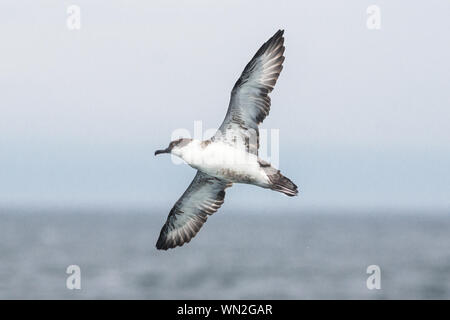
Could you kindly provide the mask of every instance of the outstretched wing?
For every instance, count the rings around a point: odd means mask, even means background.
[[[188,243],[198,232],[207,219],[207,217],[217,211],[224,202],[225,188],[231,186],[231,183],[211,176],[205,173],[198,171],[195,177],[187,189],[171,210],[166,222],[162,228],[159,238],[156,245],[157,249],[161,249],[165,250]]]
[[[282,65],[285,58],[283,55],[285,49],[284,45],[283,30],[279,30],[260,48],[252,59],[247,65],[234,86],[231,95],[229,107],[224,120],[213,139],[220,139],[228,142],[237,143],[245,146],[248,152],[252,153],[257,155],[259,146],[259,135],[258,126],[265,118],[269,113],[271,101],[268,95],[273,89],[283,67]]]

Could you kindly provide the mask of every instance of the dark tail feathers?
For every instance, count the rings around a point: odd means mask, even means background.
[[[278,171],[277,173],[268,176],[271,182],[271,184],[270,188],[273,190],[284,193],[288,196],[296,196],[298,193],[298,189],[297,187],[291,180],[284,176]]]

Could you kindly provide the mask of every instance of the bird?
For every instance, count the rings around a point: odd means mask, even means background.
[[[284,30],[278,30],[269,40],[264,43],[245,67],[242,73],[232,89],[227,113],[221,125],[217,131],[210,139],[202,141],[197,139],[183,138],[172,141],[166,149],[154,151],[155,156],[161,154],[171,154],[179,157],[192,167],[197,170],[195,177],[186,190],[172,208],[161,231],[155,247],[159,250],[165,250],[181,246],[189,242],[199,231],[209,216],[216,212],[224,202],[225,189],[231,187],[233,183],[239,183],[250,184],[280,192],[288,196],[295,196],[299,193],[297,186],[269,163],[258,157],[259,139],[258,125],[265,119],[269,112],[271,104],[269,94],[273,89],[283,68],[285,46],[284,45]]]

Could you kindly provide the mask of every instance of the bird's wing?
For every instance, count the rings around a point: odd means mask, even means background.
[[[161,249],[165,250],[179,246],[190,241],[198,232],[208,217],[218,210],[224,201],[225,192],[225,188],[230,187],[231,183],[211,176],[205,173],[198,171],[195,177],[187,189],[178,201],[174,205],[169,214],[166,222],[162,228],[159,238],[156,245],[157,249]]]
[[[285,49],[284,45],[283,30],[279,30],[260,48],[252,59],[246,66],[240,77],[237,81],[232,90],[228,110],[224,120],[219,129],[213,138],[215,140],[219,139],[225,141],[244,145],[249,152],[257,155],[259,146],[259,135],[258,126],[265,118],[269,113],[271,101],[268,95],[273,89],[283,67],[282,65],[285,58],[283,55]]]

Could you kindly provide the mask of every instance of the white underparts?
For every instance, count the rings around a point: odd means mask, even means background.
[[[180,148],[173,148],[172,153],[178,156],[191,166],[196,169],[215,177],[238,183],[244,183],[255,184],[264,187],[268,187],[270,182],[266,174],[259,164],[257,156],[246,151],[244,147],[240,148],[239,146],[230,144],[220,141],[216,141],[206,144],[194,139],[192,142]]]

